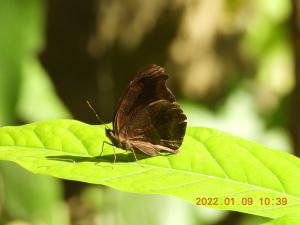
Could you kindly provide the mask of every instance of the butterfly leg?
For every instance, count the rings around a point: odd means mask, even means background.
[[[111,146],[115,146],[114,145],[106,141],[103,141],[102,144],[101,152],[99,156],[100,158],[102,156],[104,148],[104,144],[107,144]]]
[[[134,156],[136,163],[142,167],[144,167],[138,160],[138,159],[135,153],[135,150],[132,150],[132,152]]]
[[[107,144],[111,146],[115,146],[114,145],[106,141],[103,141],[102,144],[101,151],[99,156],[97,156],[97,158],[101,158],[102,155],[104,151],[104,144]],[[100,161],[96,163],[96,164],[100,163]]]
[[[116,161],[116,153],[114,145],[113,148],[114,158],[113,165],[115,165]]]
[[[102,150],[100,156],[102,155],[103,151],[103,147],[104,143],[109,145],[113,147],[113,151],[114,157],[113,165],[115,165],[116,161],[116,153],[115,146],[112,144],[106,141],[103,141],[102,146]]]

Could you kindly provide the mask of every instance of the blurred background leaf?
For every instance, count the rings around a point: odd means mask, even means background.
[[[39,0],[31,0],[23,2],[14,0],[10,1],[0,1],[0,26],[2,30],[0,36],[0,125],[12,125],[18,122],[17,118],[25,122],[30,122],[38,120],[59,117],[71,117],[57,96],[46,74],[40,66],[39,62],[36,55],[43,44],[44,18],[44,2]],[[50,177],[33,175],[27,172],[15,164],[0,162],[1,196],[1,209],[0,224],[5,224],[9,222],[17,224],[22,224],[26,221],[30,224],[69,224],[68,210],[63,201],[63,187],[61,181]]]

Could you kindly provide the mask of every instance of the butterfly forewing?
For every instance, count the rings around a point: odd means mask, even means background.
[[[119,102],[114,118],[114,129],[116,133],[122,133],[122,129],[127,126],[127,124],[133,122],[129,119],[132,118],[141,110],[149,104],[157,100],[164,99],[173,102],[175,101],[175,98],[168,88],[167,88],[165,83],[168,77],[162,67],[155,65],[150,65],[150,66],[137,74],[131,82]]]

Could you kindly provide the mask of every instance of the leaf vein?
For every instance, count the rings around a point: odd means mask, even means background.
[[[286,190],[283,184],[277,174],[274,172],[269,168],[257,157],[250,151],[249,151],[242,145],[238,143],[235,143],[243,149],[250,153],[250,155],[264,167],[272,174],[273,174],[276,179],[278,182],[280,186],[283,193],[286,193]]]

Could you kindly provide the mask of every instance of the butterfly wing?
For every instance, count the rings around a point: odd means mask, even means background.
[[[137,146],[138,149],[144,152],[143,149],[139,148],[137,145],[141,146],[140,140],[141,141],[154,146],[147,146],[153,148],[154,148],[154,152],[167,151],[172,152],[176,152],[182,143],[186,128],[186,117],[180,107],[176,102],[171,102],[167,100],[162,99],[151,103],[143,109],[136,114],[134,118],[131,118],[131,123],[127,125],[124,130],[125,138],[131,142],[132,142],[133,146]],[[134,143],[139,140],[138,144]]]
[[[159,155],[161,151],[165,151],[175,153],[178,151],[174,150],[170,149],[170,148],[159,145],[154,145],[154,144],[142,141],[131,141],[131,144],[134,150],[137,150],[142,152],[148,155],[152,156]]]
[[[171,92],[166,86],[166,81],[168,77],[163,68],[157,65],[153,64],[137,74],[129,85],[119,102],[117,109],[114,116],[114,121],[113,125],[116,136],[124,136],[124,130],[129,124],[133,122],[132,119],[142,110],[148,105],[153,102],[163,99],[167,100],[171,102],[175,102],[175,98]],[[138,126],[138,124],[135,125]]]

